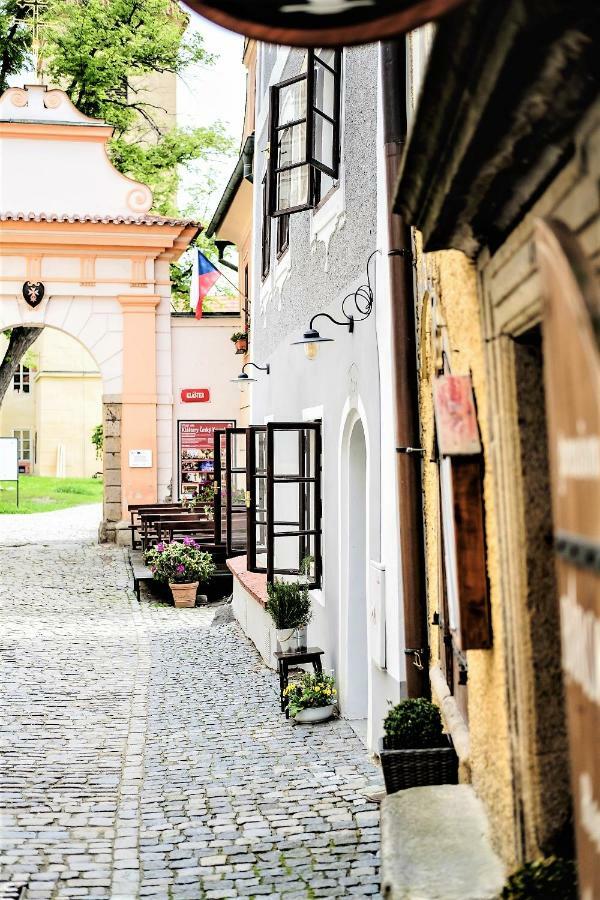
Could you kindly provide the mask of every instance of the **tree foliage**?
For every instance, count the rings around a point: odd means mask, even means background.
[[[233,148],[221,124],[200,128],[177,128],[160,101],[160,92],[149,90],[149,82],[155,75],[178,76],[192,65],[210,65],[214,58],[205,50],[202,35],[185,33],[189,18],[175,0],[50,0],[44,10],[39,29],[44,80],[63,89],[78,109],[87,116],[104,120],[116,129],[108,148],[113,165],[122,173],[149,186],[154,196],[153,211],[165,215],[177,215],[178,170],[230,153]],[[27,8],[20,0],[0,0],[0,90],[7,89],[10,78],[20,74],[31,61],[32,37]],[[9,384],[14,368],[8,375],[1,370],[20,364],[14,353],[0,364],[0,384]],[[180,289],[183,298],[185,274]],[[195,215],[189,206],[184,213]]]

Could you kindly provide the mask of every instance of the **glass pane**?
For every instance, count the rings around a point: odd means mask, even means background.
[[[309,166],[300,166],[285,172],[278,173],[277,182],[276,207],[278,211],[290,209],[307,204],[309,199]]]
[[[306,123],[285,128],[284,130],[278,132],[277,159],[276,164],[278,168],[306,161]]]
[[[334,170],[334,129],[331,123],[315,112],[314,117],[313,154],[315,160],[330,169]]]
[[[320,65],[315,58],[314,73],[314,106],[323,112],[331,118],[335,118],[336,105],[335,100],[335,78],[332,72]]]
[[[331,68],[335,68],[335,60],[337,51],[333,49],[323,48],[316,48],[314,52],[315,58],[322,61]]]
[[[279,89],[279,104],[277,125],[284,125],[291,122],[306,118],[306,79],[295,82]]]
[[[301,501],[302,493],[298,482],[274,484],[274,534],[290,531],[297,532],[302,528]]]

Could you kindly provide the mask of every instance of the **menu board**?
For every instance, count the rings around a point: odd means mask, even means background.
[[[214,480],[214,432],[235,426],[235,420],[208,421],[200,420],[178,420],[178,457],[179,461],[178,472],[178,489],[179,499],[196,496],[208,486],[212,487]]]

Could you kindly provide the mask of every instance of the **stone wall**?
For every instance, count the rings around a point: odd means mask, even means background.
[[[104,487],[103,520],[100,527],[99,538],[101,542],[114,542],[116,538],[116,527],[121,518],[121,436],[122,404],[118,402],[104,402],[103,407],[104,439],[103,463],[104,467]]]

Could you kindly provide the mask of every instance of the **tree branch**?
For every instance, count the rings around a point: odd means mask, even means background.
[[[1,404],[22,359],[27,350],[31,347],[43,330],[43,328],[35,327],[24,327],[20,326],[12,329],[7,350],[0,365],[0,404]]]

